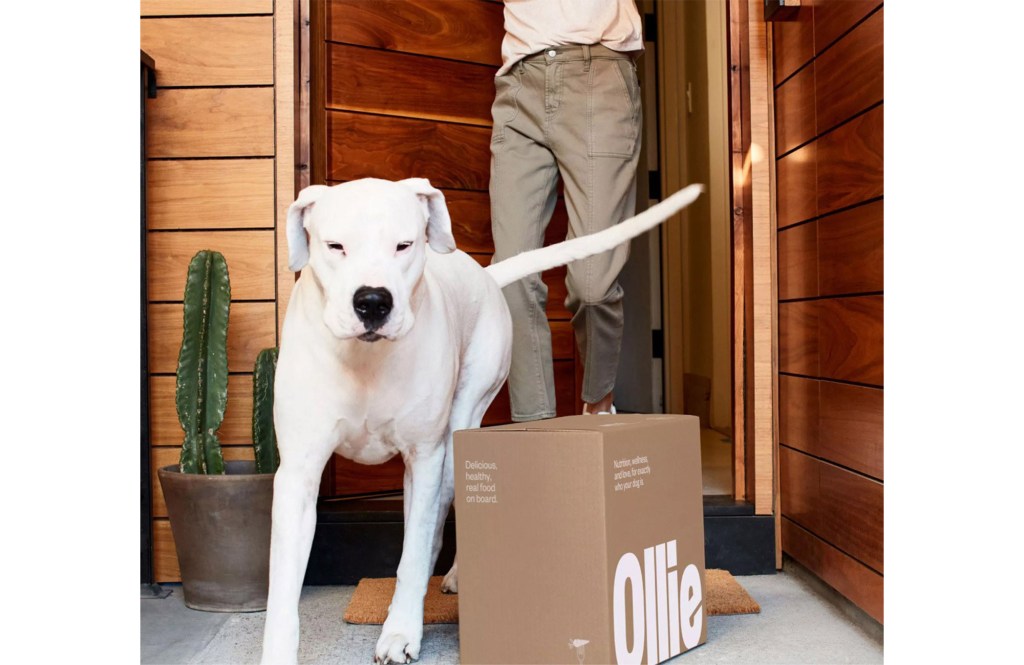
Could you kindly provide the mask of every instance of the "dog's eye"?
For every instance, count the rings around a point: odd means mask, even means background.
[[[397,252],[401,252],[411,247],[413,243],[410,241],[405,241],[407,242],[402,242],[397,245],[396,250]]]
[[[343,254],[345,253],[344,247],[341,243],[333,242],[328,242],[327,245],[330,250],[337,251]]]

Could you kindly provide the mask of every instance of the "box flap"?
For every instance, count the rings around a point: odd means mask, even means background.
[[[575,431],[604,433],[613,430],[641,428],[654,425],[663,426],[668,422],[677,421],[680,425],[688,419],[696,419],[696,416],[671,414],[616,414],[614,415],[577,415],[481,428],[487,431]]]

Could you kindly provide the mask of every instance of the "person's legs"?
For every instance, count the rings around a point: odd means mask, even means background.
[[[557,130],[552,132],[552,146],[562,175],[569,218],[569,237],[595,233],[635,214],[635,178],[641,136],[640,93],[632,61],[598,45],[577,51],[583,54],[562,64]],[[621,344],[623,324],[622,289],[616,279],[628,256],[628,244],[611,251],[570,264],[566,281],[568,290],[567,306],[573,314],[572,322],[585,368],[581,397],[591,413],[610,409]]]
[[[491,146],[490,200],[495,251],[493,263],[543,245],[544,233],[555,206],[558,174],[554,158],[544,141],[545,99],[545,62],[525,62],[496,80],[496,95],[492,110],[494,125]],[[502,289],[511,313],[513,331],[512,360],[508,382],[513,420],[518,422],[554,417],[556,412],[551,339],[546,313],[547,288],[537,273]]]

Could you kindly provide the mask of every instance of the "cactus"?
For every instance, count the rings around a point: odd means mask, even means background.
[[[176,404],[179,421],[185,433],[180,460],[180,470],[184,473],[224,474],[224,464],[220,444],[215,433],[223,419],[227,398],[227,335],[230,300],[230,284],[225,258],[218,252],[203,249],[195,255],[189,265],[184,296],[184,323],[182,343],[178,361],[176,388]]]
[[[262,350],[257,358],[253,376],[253,402],[252,433],[257,473],[272,473],[276,471],[280,462],[276,441],[273,417],[274,381],[278,351],[276,347]]]

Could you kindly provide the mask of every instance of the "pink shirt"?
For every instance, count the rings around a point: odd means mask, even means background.
[[[504,27],[506,32],[501,48],[503,64],[496,75],[504,74],[520,59],[549,47],[572,44],[601,44],[613,50],[626,52],[643,51],[642,24],[634,0],[504,0]]]

